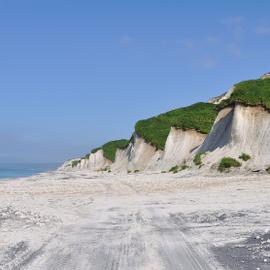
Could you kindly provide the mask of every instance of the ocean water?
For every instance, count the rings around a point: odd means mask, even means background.
[[[9,163],[1,164],[0,162],[0,180],[3,180],[8,178],[12,178],[25,177],[35,175],[44,172],[54,170],[59,167],[60,164],[58,163],[35,164],[28,163],[28,164]]]

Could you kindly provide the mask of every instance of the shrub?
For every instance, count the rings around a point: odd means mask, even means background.
[[[85,159],[89,159],[90,155],[90,153],[86,154],[84,157]]]
[[[81,160],[73,160],[71,163],[72,168],[73,168],[80,164]]]
[[[266,171],[269,175],[270,173],[270,165],[267,169],[266,167]]]
[[[163,174],[168,172],[164,171],[161,171],[162,174],[163,172]]]
[[[129,174],[132,172],[129,170],[126,172]]]
[[[212,126],[217,115],[216,105],[208,103],[197,103],[188,107],[176,109],[160,115],[144,120],[138,121],[135,126],[135,130],[138,135],[142,137],[147,141],[159,149],[164,150],[167,137],[168,137],[171,127],[180,128],[186,130],[190,129],[194,129],[201,133],[208,134]]]
[[[198,154],[197,152],[193,160],[194,164],[198,166],[202,166],[203,165],[202,160],[202,156],[206,154],[203,152],[199,152]]]
[[[240,159],[244,161],[248,161],[247,160],[251,159],[250,155],[244,153],[243,152],[241,156],[239,156],[239,160]]]
[[[226,157],[222,158],[222,159],[219,164],[218,169],[221,172],[227,171],[232,167],[240,167],[241,165],[241,163],[233,158],[229,157]]]
[[[173,166],[169,171],[169,172],[176,173],[179,171],[179,166],[175,165],[177,166]]]
[[[134,170],[134,173],[139,173],[141,171],[137,170]]]
[[[256,80],[250,80],[241,82],[235,85],[235,88],[232,94],[229,99],[225,100],[222,101],[218,107],[220,109],[238,103],[246,105],[255,106],[260,106],[258,105],[265,107],[266,109],[270,109],[270,79],[265,79],[263,80],[260,79]]]

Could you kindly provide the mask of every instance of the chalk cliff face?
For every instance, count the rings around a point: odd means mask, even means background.
[[[72,160],[64,163],[61,169],[85,169],[96,171],[109,167],[111,171],[119,172],[136,171],[167,171],[174,166],[187,164],[194,172],[198,169],[203,170],[216,169],[222,158],[229,157],[236,159],[242,163],[240,170],[264,170],[270,166],[270,73],[266,73],[260,79],[241,82],[233,86],[227,93],[212,99],[207,103],[197,103],[187,107],[178,109],[138,122],[135,127],[135,132],[130,142],[126,140],[120,144],[114,145],[114,150],[111,160],[116,160],[112,162],[104,157],[103,149],[84,158]],[[195,155],[203,153],[202,159],[203,167],[198,163],[194,162]],[[249,160],[244,161],[239,158],[243,153],[250,156]],[[111,145],[107,144],[107,150],[111,150]],[[180,128],[175,128],[177,123]]]
[[[103,150],[98,150],[96,153],[92,154],[90,154],[89,159],[85,161],[86,167],[87,169],[94,170],[94,171],[97,170],[103,169],[111,165],[112,163],[111,161],[105,158],[103,154]]]
[[[204,160],[205,164],[210,166],[220,161],[221,158],[229,156],[229,157],[238,158],[243,152],[251,156],[251,160],[242,163],[242,169],[250,168],[255,170],[260,169],[264,169],[270,165],[270,112],[259,106],[254,107],[237,104],[233,107],[221,110],[210,133],[202,145],[198,150],[200,152],[207,152]]]
[[[202,144],[207,135],[201,133],[194,130],[187,130],[177,129],[172,127],[166,142],[165,149],[160,161],[158,165],[162,170],[166,170],[171,168],[172,166],[184,164],[186,160],[190,157],[192,151],[193,151]]]
[[[150,171],[156,171],[167,170],[176,165],[182,165],[185,161],[197,147],[201,145],[207,135],[198,132],[194,130],[187,130],[185,131],[181,129],[172,128],[167,139],[164,151],[159,150],[147,142],[142,138],[135,134],[133,140],[130,144],[126,150],[117,150],[115,163],[111,166],[112,170],[121,171],[132,171],[137,170],[141,171],[145,170]]]
[[[269,79],[270,77],[270,72],[266,73],[262,76],[261,75],[261,79]]]
[[[140,137],[136,134],[135,133],[133,143],[131,143],[127,149],[128,167],[129,170],[143,170],[147,169],[149,170],[153,169],[158,161],[161,157],[162,155],[162,151],[157,149],[153,146],[145,141],[142,137]]]
[[[127,171],[131,171],[140,170],[138,171],[147,170],[153,170],[155,166],[161,157],[164,151],[158,150],[155,147],[148,143],[141,137],[134,133],[133,139],[125,151],[119,149],[116,154],[116,162],[112,166],[112,170]]]
[[[78,170],[88,169],[92,171],[96,171],[104,169],[112,164],[112,162],[104,157],[103,154],[103,150],[99,150],[95,153],[91,153],[88,158],[74,159],[64,163],[64,164],[61,168],[61,169],[70,170]]]
[[[233,92],[235,88],[234,86],[232,87],[228,90],[228,91],[221,95],[210,99],[208,102],[213,104],[217,104],[216,105],[221,103],[224,100],[228,99],[231,95]]]

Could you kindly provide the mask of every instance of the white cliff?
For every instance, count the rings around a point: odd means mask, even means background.
[[[224,157],[232,157],[237,159],[243,153],[250,155],[251,159],[247,161],[242,161],[242,169],[263,170],[267,168],[270,164],[270,113],[262,107],[255,107],[239,105],[236,105],[232,108],[226,108],[220,111],[213,127],[210,133],[202,145],[198,150],[198,152],[206,152],[204,160],[205,165],[210,166],[219,162]]]

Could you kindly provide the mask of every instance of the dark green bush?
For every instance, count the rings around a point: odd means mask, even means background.
[[[136,133],[143,138],[148,142],[155,146],[159,149],[164,150],[165,144],[171,128],[172,127],[180,128],[186,130],[190,129],[194,129],[202,133],[207,134],[210,130],[212,126],[217,115],[216,105],[208,103],[197,103],[188,107],[176,109],[158,116],[143,120],[137,122],[135,128]]]
[[[240,167],[241,165],[241,163],[235,159],[230,157],[226,157],[222,158],[222,159],[219,164],[218,169],[221,172],[227,171],[232,167]]]
[[[242,161],[246,161],[250,159],[251,159],[250,155],[243,153],[242,153],[240,157],[239,155],[239,159],[244,160]]]
[[[269,175],[270,173],[270,165],[267,169],[266,167],[266,171]]]
[[[202,160],[202,156],[206,154],[203,152],[199,152],[198,154],[197,152],[193,160],[194,164],[198,166],[202,166],[203,165]]]
[[[177,166],[172,166],[174,167],[170,168],[169,172],[176,173],[179,171],[179,166],[175,165]]]

